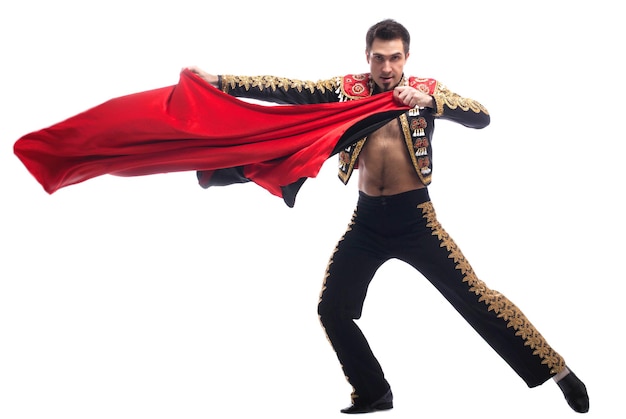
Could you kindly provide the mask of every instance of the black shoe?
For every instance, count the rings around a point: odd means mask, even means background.
[[[349,407],[342,409],[340,413],[353,414],[368,413],[372,412],[379,411],[389,410],[393,408],[393,396],[391,390],[388,390],[386,394],[379,399],[371,403],[363,403],[355,402]]]
[[[571,371],[563,378],[557,382],[557,383],[564,395],[566,400],[571,408],[578,413],[586,413],[589,409],[589,398],[584,383]]]

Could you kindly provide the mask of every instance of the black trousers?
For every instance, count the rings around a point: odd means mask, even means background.
[[[391,196],[371,197],[361,192],[356,209],[346,233],[339,242],[329,262],[320,296],[318,311],[321,323],[337,355],[346,377],[354,389],[353,396],[361,402],[375,401],[390,389],[380,365],[372,352],[366,339],[354,320],[360,318],[368,287],[378,268],[393,257],[411,265],[430,281],[463,317],[515,371],[531,387],[541,384],[564,368],[566,362],[547,343],[519,309],[503,295],[489,288],[477,278],[472,268],[459,249],[438,222],[426,188]]]

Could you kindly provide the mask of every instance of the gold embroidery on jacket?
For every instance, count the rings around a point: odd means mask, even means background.
[[[371,79],[369,74],[356,74],[351,76],[339,77],[337,79],[337,83],[339,86],[336,91],[340,102],[344,102],[350,100],[356,100],[371,96],[373,91],[373,82]]]
[[[515,335],[523,339],[525,345],[533,349],[533,354],[540,358],[542,364],[547,365],[551,374],[557,374],[565,368],[565,360],[549,346],[547,342],[521,311],[507,298],[497,291],[489,289],[484,282],[478,279],[469,263],[455,243],[437,220],[434,208],[431,201],[418,205],[427,221],[433,235],[437,236],[441,243],[440,247],[445,247],[449,252],[449,258],[453,259],[456,264],[456,268],[464,274],[463,282],[467,283],[469,291],[479,296],[478,301],[486,304],[488,311],[493,311],[497,316],[507,323],[507,328],[513,328]]]
[[[407,146],[410,157],[416,172],[418,176],[424,185],[429,185],[431,182],[431,176],[430,172],[425,176],[420,169],[420,165],[415,154],[413,146],[413,142],[407,116],[407,113],[403,113],[399,118],[402,130],[403,135]]]
[[[268,88],[274,91],[280,88],[285,90],[294,89],[301,93],[304,90],[308,90],[312,93],[319,89],[323,94],[327,90],[335,91],[336,87],[336,80],[321,80],[316,82],[299,80],[272,76],[244,76],[222,75],[222,90],[227,94],[229,89],[233,89],[237,87],[242,87],[249,91],[252,88],[258,88],[261,90]]]
[[[476,113],[481,113],[489,114],[486,108],[478,102],[472,99],[462,97],[459,95],[451,91],[445,86],[439,83],[433,95],[436,103],[436,112],[435,116],[441,116],[444,112],[444,104],[451,109],[455,109],[460,108],[464,111],[471,110]]]
[[[360,152],[366,141],[367,137],[365,137],[353,144],[348,147],[339,153],[339,177],[345,185],[349,180],[350,176],[353,171]],[[353,150],[347,151],[349,148],[353,148]]]

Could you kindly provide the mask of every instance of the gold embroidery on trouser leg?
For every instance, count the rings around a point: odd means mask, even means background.
[[[326,268],[324,277],[321,291],[320,292],[319,299],[318,303],[321,302],[323,293],[326,289],[326,281],[329,275],[330,266],[333,262],[334,255],[338,250],[339,244],[344,240],[345,236],[352,228],[354,224],[354,220],[356,217],[356,211],[354,211],[353,215],[349,224],[346,231],[342,237],[341,237],[332,253]]]
[[[326,281],[329,275],[329,271],[330,267],[333,262],[334,255],[338,250],[339,244],[344,240],[345,236],[352,228],[354,224],[354,220],[356,217],[356,210],[355,210],[346,231],[342,237],[341,237],[332,253],[326,268],[321,291],[320,292],[318,304],[322,301],[323,294],[326,289]],[[320,323],[328,341],[331,345],[333,347],[332,343],[321,320],[321,315],[318,316]],[[353,388],[351,399],[354,400],[359,397],[356,393],[356,389]],[[349,376],[345,376],[346,381],[350,382]],[[340,365],[342,369],[343,371],[343,365]]]
[[[493,311],[500,318],[507,322],[507,328],[512,327],[515,331],[515,335],[523,339],[525,345],[533,349],[533,354],[541,358],[541,363],[548,366],[551,374],[556,374],[562,371],[566,365],[564,359],[550,347],[546,341],[520,310],[513,303],[500,293],[487,287],[484,282],[477,278],[472,268],[450,236],[445,231],[436,218],[434,208],[431,201],[418,205],[428,222],[427,226],[432,229],[432,234],[438,237],[441,243],[441,247],[445,247],[450,253],[449,258],[453,259],[456,264],[456,268],[464,274],[463,282],[467,283],[470,291],[479,296],[479,302],[484,302],[488,307],[488,311]]]

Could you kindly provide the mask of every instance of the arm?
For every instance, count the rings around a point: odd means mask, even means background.
[[[462,97],[451,91],[441,84],[437,83],[436,89],[432,96],[436,105],[433,108],[434,116],[438,118],[450,120],[461,124],[467,127],[480,129],[489,125],[490,121],[490,116],[486,108],[478,102],[472,99]]]
[[[333,79],[314,82],[268,76],[254,76],[212,75],[197,67],[188,68],[210,84],[233,96],[285,104],[306,104],[336,102],[340,100],[336,91],[339,84],[338,80]]]
[[[438,84],[436,89],[432,96],[429,94],[409,86],[399,86],[394,89],[394,99],[400,103],[410,107],[430,108],[433,112],[435,117],[451,120],[472,128],[483,128],[490,124],[490,117],[487,110],[479,103],[471,99],[464,98],[450,91],[446,88]]]

